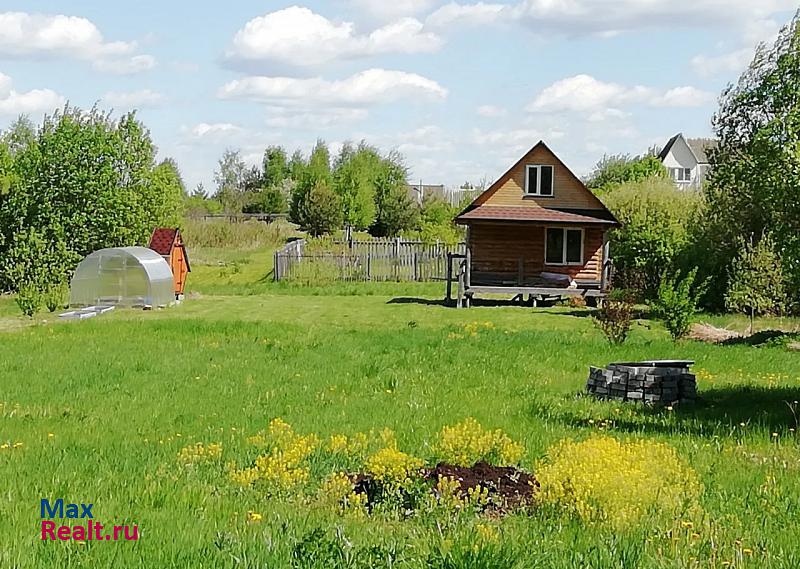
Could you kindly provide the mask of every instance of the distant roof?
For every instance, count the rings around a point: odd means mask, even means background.
[[[619,225],[615,219],[608,219],[604,210],[596,210],[597,218],[587,210],[582,210],[578,213],[561,210],[537,207],[501,206],[494,206],[482,205],[463,213],[457,217],[455,221],[473,221],[477,220],[496,221],[528,221],[552,223]]]
[[[151,237],[149,248],[161,255],[166,256],[171,254],[176,235],[180,231],[176,228],[155,228]]]
[[[669,153],[677,140],[682,139],[686,142],[698,163],[705,164],[709,164],[708,151],[717,147],[718,143],[715,139],[705,138],[698,138],[686,139],[682,133],[678,133],[669,140],[659,155],[659,159],[663,161]]]
[[[699,163],[709,163],[708,152],[718,146],[718,141],[714,139],[704,138],[697,138],[693,139],[686,139],[687,143],[692,151],[695,155]]]

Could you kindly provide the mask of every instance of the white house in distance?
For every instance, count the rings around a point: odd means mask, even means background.
[[[710,168],[708,156],[708,151],[718,145],[716,140],[703,138],[691,139],[686,139],[681,132],[670,139],[659,155],[659,159],[667,169],[676,186],[685,189],[691,188],[696,189],[700,188]]]

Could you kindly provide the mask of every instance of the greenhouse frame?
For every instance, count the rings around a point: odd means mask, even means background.
[[[161,255],[150,249],[143,247],[123,247],[102,249],[91,253],[79,263],[71,280],[70,293],[70,306],[81,306],[160,307],[171,305],[175,300],[172,272],[168,264]]]

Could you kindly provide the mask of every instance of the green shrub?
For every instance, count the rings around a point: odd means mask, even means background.
[[[657,299],[651,303],[652,314],[662,321],[674,340],[679,340],[687,335],[698,308],[699,298],[704,294],[708,281],[695,285],[697,268],[693,268],[682,280],[678,274],[671,275],[664,273],[658,291]]]
[[[611,291],[593,317],[594,324],[603,332],[610,344],[619,346],[625,342],[631,329],[635,308],[635,292],[625,289],[616,289]]]
[[[701,212],[703,202],[700,193],[679,190],[668,180],[655,178],[639,182],[627,183],[603,197],[604,203],[622,223],[622,227],[614,231],[611,236],[611,256],[617,269],[616,286],[628,286],[617,279],[623,276],[629,281],[636,281],[640,283],[645,298],[654,298],[659,285],[660,277],[665,267],[680,264],[692,240],[691,229]]]
[[[32,284],[24,284],[19,287],[15,299],[17,304],[24,315],[31,317],[41,310],[43,303],[43,296],[38,287]]]

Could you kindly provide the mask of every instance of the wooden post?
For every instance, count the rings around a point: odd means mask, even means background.
[[[610,243],[607,229],[603,234],[603,249],[602,260],[601,283],[601,291],[605,291],[609,284],[610,250]]]
[[[280,279],[279,255],[278,251],[277,250],[274,254],[274,264],[273,273],[274,281],[278,282]]]
[[[416,252],[414,252],[413,255],[413,278],[414,282],[419,280],[418,269],[418,257]]]
[[[524,259],[520,257],[518,260],[518,273],[517,277],[518,281],[518,286],[523,286],[524,282]]]
[[[450,253],[447,253],[446,281],[446,301],[450,302],[452,299],[452,258]]]
[[[458,283],[457,300],[456,307],[461,309],[463,305],[464,293],[464,278],[465,274],[463,265],[463,261],[459,262]]]
[[[371,279],[371,253],[367,253],[366,264],[366,277],[369,282]]]
[[[466,250],[465,269],[465,289],[469,289],[471,285],[471,252],[468,246]]]

